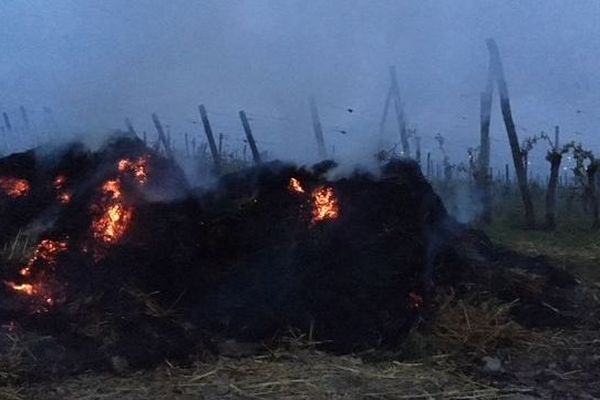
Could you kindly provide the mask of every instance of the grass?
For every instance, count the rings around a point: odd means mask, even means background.
[[[518,252],[532,256],[547,256],[558,264],[567,268],[576,275],[594,285],[600,285],[600,232],[591,232],[589,228],[572,226],[568,227],[560,227],[555,231],[533,230],[524,230],[507,226],[499,221],[483,228],[494,242]]]
[[[556,216],[557,228],[551,231],[544,228],[545,199],[546,187],[533,184],[530,188],[532,195],[538,228],[534,229],[524,229],[523,207],[517,187],[506,188],[502,185],[496,185],[493,189],[493,222],[489,225],[475,226],[484,230],[494,243],[529,256],[546,256],[558,265],[567,269],[581,279],[592,285],[600,285],[600,230],[591,230],[591,216],[584,210],[579,189],[575,187],[563,188],[558,191]],[[451,188],[436,187],[451,214],[471,214],[471,220],[475,220],[479,207],[479,200],[472,197],[469,187],[464,183],[458,183]]]
[[[559,266],[567,269],[581,279],[592,285],[600,285],[600,231],[591,229],[591,218],[583,212],[581,204],[563,199],[559,203],[557,215],[557,227],[553,230],[544,229],[542,214],[544,210],[542,201],[536,202],[538,229],[525,229],[520,225],[523,218],[522,208],[518,200],[496,205],[496,217],[490,225],[481,227],[495,243],[526,255],[533,256],[544,256],[548,257]]]
[[[29,258],[33,251],[34,243],[31,237],[19,230],[17,234],[13,239],[6,243],[0,249],[0,262],[3,264],[18,262],[23,262]]]

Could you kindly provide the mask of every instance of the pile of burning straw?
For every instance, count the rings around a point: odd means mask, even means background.
[[[465,229],[454,222],[414,162],[395,160],[383,166],[377,176],[362,171],[336,180],[326,178],[336,164],[327,161],[308,168],[275,162],[223,176],[213,188],[192,188],[176,164],[149,149],[138,139],[117,137],[95,153],[76,143],[51,156],[29,151],[0,159],[0,236],[4,249],[0,278],[0,322],[5,332],[26,331],[48,338],[36,353],[36,357],[67,371],[102,366],[122,357],[131,365],[145,366],[163,359],[216,351],[219,340],[232,339],[245,342],[266,342],[292,328],[307,332],[324,347],[336,351],[397,346],[420,319],[429,312],[435,282],[489,280],[494,253],[477,244],[473,248],[490,256],[474,271],[464,243],[480,243],[476,235],[464,240]],[[507,276],[497,272],[499,282]],[[443,265],[444,274],[435,273]]]

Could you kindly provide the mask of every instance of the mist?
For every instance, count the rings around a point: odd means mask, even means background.
[[[10,116],[14,131],[3,133],[3,153],[80,137],[95,141],[113,129],[124,129],[124,117],[130,118],[139,134],[146,130],[149,140],[157,137],[150,116],[155,111],[172,134],[176,149],[182,150],[184,132],[201,142],[205,139],[197,109],[198,104],[205,104],[215,133],[223,133],[225,151],[239,151],[244,145],[244,135],[237,111],[247,111],[259,147],[272,157],[307,162],[317,158],[307,99],[314,95],[319,107],[327,148],[337,159],[367,164],[380,145],[378,127],[389,82],[388,67],[395,64],[409,128],[414,128],[422,138],[423,153],[432,152],[432,158],[442,159],[433,137],[441,132],[452,163],[465,160],[467,147],[479,145],[479,94],[484,87],[488,61],[485,38],[494,37],[500,47],[520,139],[560,125],[563,141],[578,140],[595,151],[600,144],[595,134],[600,106],[600,28],[596,22],[600,9],[598,1],[561,2],[557,1],[330,1],[326,2],[286,1],[78,1],[6,0],[1,4],[0,107]],[[492,167],[499,168],[511,159],[498,105],[494,98],[492,121]],[[391,117],[385,129],[385,143],[399,142],[398,128]],[[532,155],[532,169],[546,171],[545,152],[537,148]],[[31,126],[26,129],[18,111],[21,104],[26,108]]]

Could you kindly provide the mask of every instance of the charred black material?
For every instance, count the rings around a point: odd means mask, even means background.
[[[351,351],[374,347],[393,347],[401,341],[427,306],[434,287],[435,266],[445,266],[437,276],[438,283],[458,286],[461,280],[483,282],[489,274],[468,272],[473,268],[480,272],[489,267],[499,278],[505,277],[494,264],[491,250],[477,246],[470,254],[459,238],[463,229],[448,216],[441,201],[424,178],[416,162],[394,161],[382,167],[380,177],[361,172],[342,179],[328,180],[325,174],[336,166],[328,161],[306,169],[276,161],[221,177],[215,188],[200,190],[190,188],[178,166],[150,150],[138,139],[116,138],[94,153],[79,145],[70,146],[53,158],[29,152],[0,159],[0,175],[28,179],[32,185],[29,196],[0,199],[2,243],[8,243],[18,231],[34,232],[33,238],[67,241],[68,249],[57,256],[53,279],[57,282],[55,302],[42,311],[29,297],[0,284],[0,321],[14,321],[51,337],[61,346],[82,355],[94,366],[107,362],[114,356],[125,356],[131,365],[145,365],[169,357],[184,357],[189,353],[204,350],[212,339],[223,337],[264,342],[292,327],[308,332],[325,347],[337,351]],[[134,215],[123,237],[113,243],[100,243],[90,230],[103,183],[119,178],[125,201]],[[315,192],[332,189],[340,211],[334,218],[318,221],[313,214]],[[119,160],[143,157],[148,161],[148,179],[142,186],[131,175],[118,173]],[[26,279],[18,274],[24,260],[3,266],[1,280],[20,283]],[[68,204],[59,203],[56,196],[55,178],[63,174],[72,197]],[[298,180],[302,190],[290,189],[291,178]]]

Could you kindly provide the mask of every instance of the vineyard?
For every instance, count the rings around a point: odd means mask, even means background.
[[[451,134],[425,133],[410,125],[401,88],[402,74],[390,66],[381,113],[369,129],[370,141],[378,145],[349,161],[335,145],[317,95],[307,98],[305,130],[312,146],[301,162],[280,158],[257,126],[265,116],[243,110],[228,118],[240,124],[235,141],[218,130],[208,105],[194,106],[193,132],[176,131],[174,120],[149,111],[146,124],[125,117],[123,127],[90,144],[86,137],[62,137],[52,109],[43,107],[44,129],[35,129],[29,111],[21,105],[17,118],[2,110],[0,174],[0,399],[444,399],[592,399],[600,397],[600,201],[598,194],[600,160],[592,149],[575,140],[564,141],[560,127],[525,136],[514,119],[503,60],[495,39],[485,41],[487,75],[479,96],[478,131],[468,137],[472,145],[450,152]],[[492,139],[490,125],[497,97],[511,162],[505,163]],[[541,155],[547,164],[533,168],[532,159]],[[335,127],[335,135],[351,137],[345,127]],[[351,107],[341,108],[345,116],[361,112]],[[421,147],[426,138],[435,145],[426,151]],[[395,127],[392,141],[386,136],[390,123]],[[287,137],[286,148],[297,145]]]

